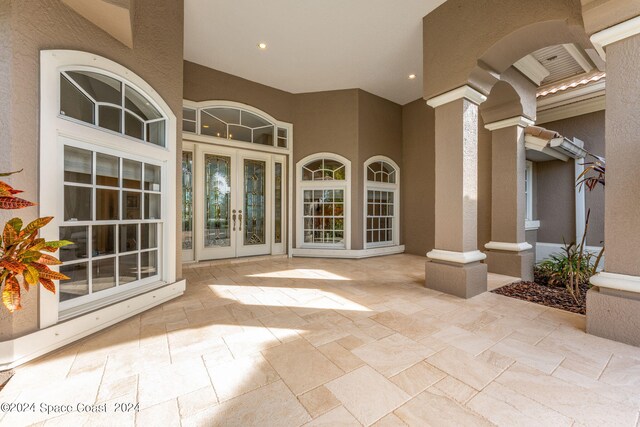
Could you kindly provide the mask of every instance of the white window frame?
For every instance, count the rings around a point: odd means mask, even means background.
[[[302,159],[296,163],[297,205],[296,222],[296,247],[303,249],[322,249],[351,250],[351,161],[344,157],[335,153],[323,152],[310,155]],[[325,190],[327,189],[338,189],[344,191],[344,244],[304,243],[304,190]],[[345,168],[345,180],[307,181],[303,181],[303,167],[309,163],[323,159],[333,160],[342,163]]]
[[[540,225],[540,220],[533,220],[533,162],[528,160],[526,161],[525,176],[526,176],[525,183],[525,192],[526,196],[525,203],[525,230],[535,230],[539,229]]]
[[[385,156],[378,155],[372,157],[365,161],[363,171],[363,181],[364,185],[363,202],[363,238],[364,248],[368,249],[395,246],[399,246],[400,222],[400,169],[397,163]],[[391,242],[385,242],[367,243],[367,236],[368,199],[368,191],[375,191],[394,192],[394,209],[392,233],[393,233],[393,238]],[[387,163],[395,169],[395,183],[386,183],[371,181],[368,180],[368,166],[377,162],[383,162]]]
[[[239,148],[274,153],[291,154],[293,150],[293,124],[280,121],[261,110],[249,105],[232,101],[212,100],[197,102],[187,100],[183,100],[183,108],[188,109],[196,110],[196,133],[183,131],[183,139],[187,139],[194,142],[207,143],[235,148]],[[235,109],[252,113],[268,121],[274,125],[276,133],[274,140],[274,146],[264,145],[248,142],[200,134],[200,122],[201,110],[211,108],[219,108]],[[277,147],[277,128],[284,128],[287,132],[287,147]]]
[[[64,180],[64,145],[72,145],[91,150],[162,166],[162,181],[161,230],[158,255],[159,279],[151,283],[144,283],[110,295],[99,293],[94,301],[62,311],[59,299],[59,284],[56,282],[56,294],[40,290],[40,328],[46,328],[59,322],[119,301],[131,298],[144,292],[175,282],[177,254],[172,248],[176,248],[177,241],[176,182],[177,166],[177,120],[170,107],[152,87],[132,71],[106,58],[91,53],[69,50],[47,50],[40,53],[40,85],[41,96],[40,107],[40,185],[39,216],[54,216],[54,220],[42,230],[42,237],[48,240],[57,240],[60,226],[64,225],[62,192]],[[166,135],[164,147],[133,138],[80,121],[60,115],[60,72],[68,70],[83,70],[97,72],[120,80],[147,97],[166,119]]]

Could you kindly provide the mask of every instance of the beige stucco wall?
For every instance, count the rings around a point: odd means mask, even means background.
[[[582,0],[582,11],[586,31],[590,35],[594,33],[640,15],[640,2],[636,0]]]
[[[364,188],[364,162],[373,156],[382,155],[390,158],[402,167],[403,132],[402,119],[402,106],[359,89],[358,94],[358,149],[359,153],[356,171],[360,188]],[[359,197],[357,202],[360,215],[358,215],[359,223],[352,221],[353,226],[361,232],[356,232],[352,241],[352,248],[357,249],[364,247],[363,223],[364,219],[363,213],[365,209],[366,195],[362,190],[357,192]],[[402,230],[400,230],[400,244],[402,241]],[[402,179],[402,169],[400,174]]]
[[[290,93],[257,83],[191,62],[184,60],[184,99],[193,101],[224,100],[244,103],[265,111],[277,119],[286,122],[293,122],[294,96]]]
[[[2,130],[0,170],[24,168],[26,172],[10,178],[11,184],[25,191],[27,199],[37,201],[39,176],[38,171],[39,123],[39,52],[43,49],[70,49],[86,51],[106,57],[125,66],[139,75],[155,88],[172,109],[180,124],[182,96],[183,18],[183,0],[136,0],[134,7],[134,50],[128,48],[57,0],[29,1],[12,0],[0,2],[0,33],[2,84],[1,95],[10,94],[9,100],[4,95],[0,105],[0,114],[8,123],[8,130]],[[23,310],[10,316],[4,309],[0,309],[0,340],[4,340],[31,332],[38,328],[37,291],[33,290],[24,294]],[[37,208],[31,208],[18,213],[28,221],[37,215]],[[178,153],[181,149],[181,138],[178,132]],[[10,51],[6,50],[6,42],[10,40]],[[178,277],[182,273],[178,261]]]
[[[605,266],[605,271],[627,275],[640,276],[640,216],[637,211],[640,204],[640,194],[639,190],[640,170],[637,163],[640,158],[640,145],[638,139],[640,132],[640,118],[637,107],[640,96],[640,79],[638,79],[638,52],[640,52],[640,35],[636,35],[607,46],[607,85],[606,102],[607,108],[606,125],[607,187],[605,210],[606,214],[605,233],[607,244]]]
[[[351,160],[352,195],[351,212],[351,249],[363,249],[363,162],[373,155],[386,155],[400,165],[402,161],[402,110],[399,105],[361,90],[354,89],[298,94],[293,94],[260,84],[190,62],[184,61],[184,98],[194,101],[225,100],[243,103],[261,109],[277,119],[294,124],[293,165],[306,156],[320,152],[336,153]],[[295,190],[292,195],[294,210],[297,206]],[[295,247],[296,233],[294,220],[293,241]],[[294,169],[294,182],[297,177]]]
[[[403,142],[403,162],[401,190],[402,194],[401,205],[401,220],[405,231],[404,236],[405,249],[407,253],[423,256],[435,246],[435,212],[434,208],[435,198],[435,112],[433,108],[429,107],[422,98],[402,106]]]
[[[536,163],[535,179],[536,185],[536,202],[537,216],[533,217],[540,220],[541,224],[538,234],[538,242],[563,243],[563,236],[567,243],[575,241],[575,168],[573,159],[567,162],[553,161]],[[596,155],[605,156],[605,111],[600,111],[540,125],[554,130],[566,137],[571,138],[575,137],[584,141],[586,150]],[[586,207],[591,210],[589,229],[587,235],[587,244],[591,246],[601,246],[604,239],[604,189],[599,185],[592,191],[586,193]]]
[[[586,47],[590,44],[583,32],[580,0],[475,0],[471,8],[468,0],[448,0],[423,18],[423,58],[424,98],[428,99],[470,82],[479,90],[488,90],[495,81],[483,68],[501,73],[519,59],[540,48],[561,43],[577,42]]]
[[[478,141],[478,188],[477,229],[477,248],[482,251],[485,250],[484,245],[491,241],[492,201],[492,133],[485,128],[485,124],[481,118],[479,118]]]

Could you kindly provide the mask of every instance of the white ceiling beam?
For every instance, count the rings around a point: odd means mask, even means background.
[[[527,55],[515,63],[514,66],[517,69],[538,86],[540,86],[542,82],[550,73],[536,58],[531,55]]]
[[[586,73],[592,71],[594,67],[591,63],[585,56],[580,48],[579,48],[574,44],[562,44],[563,47],[583,69]]]

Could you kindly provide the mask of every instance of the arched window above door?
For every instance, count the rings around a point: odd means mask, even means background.
[[[224,101],[208,101],[197,103],[186,101],[183,110],[183,132],[193,133],[199,135],[242,143],[255,144],[285,149],[290,147],[290,125],[278,121],[264,112],[250,106],[234,102]]]
[[[365,222],[364,232],[365,248],[372,248],[399,245],[399,199],[400,195],[399,186],[399,166],[389,158],[382,156],[374,156],[366,161],[364,165],[365,175],[365,192],[366,200],[364,216]]]

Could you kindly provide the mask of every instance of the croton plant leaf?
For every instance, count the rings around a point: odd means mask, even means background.
[[[63,274],[52,270],[49,266],[62,264],[57,258],[43,252],[55,253],[59,248],[73,243],[65,240],[57,241],[48,241],[38,236],[39,230],[51,222],[54,217],[42,217],[30,222],[25,228],[21,218],[13,218],[4,225],[0,239],[0,284],[2,288],[2,303],[11,312],[21,309],[21,286],[28,291],[30,286],[40,284],[48,291],[55,293],[55,285],[54,280],[65,280],[69,278]],[[0,209],[19,209],[34,206],[32,202],[16,197],[21,191],[13,188],[5,182],[0,181]],[[13,172],[0,174],[0,177],[11,175],[18,172]]]

